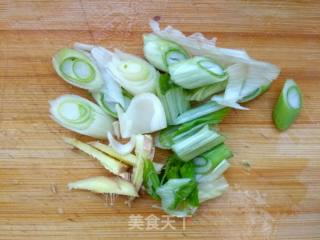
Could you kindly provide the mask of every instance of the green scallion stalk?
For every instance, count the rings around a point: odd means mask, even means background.
[[[227,85],[228,81],[227,80],[219,82],[215,83],[214,83],[210,85],[199,88],[194,89],[189,91],[188,94],[188,96],[189,100],[194,101],[202,101],[215,94],[224,91]]]
[[[206,103],[190,109],[178,116],[175,121],[175,125],[179,125],[196,119],[204,116],[218,111],[226,107],[221,105],[220,105],[212,101],[210,101]]]
[[[200,129],[192,135],[187,135],[183,138],[179,138],[179,135],[175,137],[176,141],[174,139],[174,145],[172,145],[172,149],[182,161],[188,161],[198,156],[216,146],[224,142],[225,138],[212,129],[209,125],[205,125]]]
[[[212,113],[211,113],[207,115],[185,123],[179,126],[172,126],[161,131],[156,139],[157,143],[157,147],[164,149],[170,149],[173,144],[173,138],[178,135],[183,133],[199,125],[203,126],[206,124],[212,125],[213,124],[217,124],[221,122],[224,118],[230,111],[230,108],[224,108],[216,112]]]
[[[239,102],[242,103],[250,101],[258,97],[263,94],[267,91],[268,91],[271,85],[271,83],[267,85],[264,85],[260,87],[248,95],[242,98]]]
[[[302,94],[300,89],[294,80],[286,80],[286,81],[273,111],[273,120],[276,127],[281,131],[288,129],[292,123],[293,123],[300,113],[302,108],[303,103],[303,99]]]
[[[186,111],[190,108],[190,104],[186,96],[185,92],[182,88],[177,86],[171,82],[169,74],[162,74],[159,79],[159,81],[157,85],[157,94],[162,104],[166,114],[167,123],[170,125],[174,124],[174,122],[178,115]]]
[[[218,166],[223,160],[231,158],[233,155],[231,150],[224,144],[220,144],[220,145],[203,154],[200,156],[196,157],[193,161],[196,166],[195,171],[198,174],[206,174],[210,172]]]
[[[226,80],[228,76],[227,72],[219,65],[209,58],[205,57],[193,57],[193,58],[174,64],[169,67],[169,71],[172,81],[178,85],[186,89],[193,89],[201,87]]]
[[[107,139],[107,133],[113,131],[113,118],[107,115],[95,104],[79,96],[69,94],[61,96],[54,100],[50,101],[50,112],[52,117],[57,123],[66,128],[81,134],[97,138],[103,139]]]
[[[103,85],[103,81],[100,73],[97,67],[90,58],[80,51],[73,49],[64,48],[60,50],[53,56],[52,63],[55,70],[59,76],[67,82],[75,86],[92,91],[100,89]]]
[[[146,59],[153,65],[157,68],[165,72],[168,72],[168,66],[187,59],[191,56],[179,45],[171,41],[166,40],[159,37],[154,34],[143,34],[144,44],[144,54]]]

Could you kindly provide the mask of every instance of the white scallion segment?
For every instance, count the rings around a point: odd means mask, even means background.
[[[196,178],[197,182],[209,182],[213,181],[217,179],[224,174],[224,173],[230,166],[230,164],[226,159],[219,163],[219,164],[214,170],[209,173],[204,175],[202,174],[196,175]]]
[[[289,128],[297,118],[301,111],[303,103],[303,99],[302,94],[300,89],[294,80],[286,80],[286,81],[273,111],[273,120],[277,128],[281,131],[283,131]]]
[[[107,68],[113,79],[114,79],[125,89],[131,94],[136,95],[143,93],[150,92],[154,92],[156,87],[156,82],[158,81],[159,75],[158,71],[154,67],[144,60],[142,58],[116,50],[112,55],[111,60],[107,64]]]
[[[189,54],[180,46],[174,42],[165,40],[159,37],[154,34],[144,34],[143,39],[144,37],[144,54],[147,60],[153,65],[157,68],[165,72],[168,72],[168,66],[184,60],[189,58]]]
[[[151,20],[150,25],[154,34],[164,39],[175,42],[181,46],[193,55],[198,56],[206,56],[212,59],[217,63],[225,68],[226,68],[234,64],[241,63],[247,65],[248,70],[242,88],[240,95],[240,99],[248,95],[260,87],[265,85],[269,85],[272,81],[278,77],[280,70],[277,66],[266,62],[258,61],[252,58],[243,50],[220,48],[216,46],[215,39],[207,39],[200,33],[195,33],[189,36],[184,35],[182,32],[169,26],[164,29],[160,29],[158,22]],[[220,102],[228,104],[225,106],[233,106],[239,108],[239,104],[235,103],[235,99],[228,99]]]
[[[58,75],[67,82],[75,86],[92,91],[97,90],[103,86],[103,81],[99,70],[93,61],[83,52],[73,49],[64,48],[60,50],[53,56],[52,61],[53,66]]]
[[[221,105],[220,105],[212,101],[210,101],[208,102],[200,105],[185,112],[180,115],[175,119],[174,124],[177,125],[193,120],[206,115],[220,110],[226,107]]]
[[[125,155],[131,153],[133,150],[135,146],[135,138],[134,136],[130,138],[130,139],[127,143],[123,144],[117,141],[109,131],[107,135],[109,143],[109,144],[115,151],[121,155]]]
[[[112,131],[112,124],[114,119],[107,115],[95,104],[86,99],[79,96],[70,94],[61,96],[54,100],[50,101],[50,110],[51,116],[57,123],[66,128],[70,130],[78,133],[96,138],[102,139],[106,139],[107,133],[108,131]]]
[[[68,186],[69,190],[76,189],[84,190],[88,190],[96,193],[107,194],[116,194],[129,196],[133,197],[137,197],[139,195],[138,194],[133,184],[119,177],[113,177],[97,176],[99,177],[94,177],[77,181],[75,182],[69,183]]]
[[[172,149],[182,161],[189,161],[194,158],[211,149],[224,141],[224,137],[223,137],[212,129],[207,125],[205,125],[198,131],[191,136],[188,136],[185,138],[177,140],[174,140],[175,143],[173,144]]]
[[[148,133],[151,133],[163,129],[167,127],[166,116],[162,105],[159,99],[154,94],[150,93],[143,93],[133,98],[130,104],[125,112],[118,108],[118,115],[119,119],[121,136],[124,138],[127,138],[133,135]]]
[[[215,180],[211,181],[200,182],[198,185],[198,194],[200,203],[201,203],[208,200],[216,198],[220,196],[228,189],[229,185],[225,178],[223,176]]]
[[[178,85],[186,89],[193,89],[201,87],[226,80],[228,77],[228,75],[221,66],[214,62],[213,60],[206,57],[193,57],[193,58],[174,64],[169,67],[169,71],[172,81]]]
[[[120,154],[114,150],[111,146],[106,145],[99,142],[90,142],[89,144],[95,148],[108,155],[128,165],[132,166],[136,166],[137,162],[137,159],[135,155],[131,154],[126,154],[124,155]]]
[[[120,175],[122,173],[127,169],[126,165],[114,159],[100,151],[91,146],[76,139],[72,138],[64,137],[64,139],[65,143],[69,144],[72,146],[77,148],[83,152],[96,159],[104,166],[107,170],[116,175]]]

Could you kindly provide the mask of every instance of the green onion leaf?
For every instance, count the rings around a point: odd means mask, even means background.
[[[67,82],[77,87],[85,89],[92,91],[97,90],[102,87],[103,83],[100,72],[96,66],[91,59],[82,52],[74,49],[65,48],[60,50],[53,56],[52,63],[55,70],[59,76]]]
[[[206,57],[196,57],[174,64],[169,67],[169,72],[171,76],[172,81],[178,85],[186,89],[193,89],[201,87],[226,80],[228,77],[228,75],[221,66],[214,62],[213,60]]]
[[[225,138],[219,134],[207,125],[205,125],[200,129],[196,132],[191,135],[186,135],[182,138],[179,138],[179,135],[175,137],[174,141],[174,145],[172,146],[172,150],[176,153],[179,158],[184,161],[188,161],[198,156],[216,146],[224,142]]]
[[[154,167],[153,162],[147,159],[144,161],[143,180],[144,186],[147,193],[155,199],[158,200],[160,199],[156,192],[157,190],[160,186],[160,181],[156,171]]]
[[[274,108],[273,113],[273,120],[275,125],[279,130],[283,131],[289,128],[292,123],[293,123],[300,113],[303,104],[303,100],[301,91],[297,84],[296,84],[294,80],[287,80],[285,83],[277,102]]]
[[[144,40],[144,54],[146,59],[153,65],[157,68],[165,72],[168,72],[168,66],[179,62],[185,60],[189,58],[189,54],[180,46],[174,42],[163,39],[159,37],[154,34],[144,34],[143,38]]]
[[[70,94],[61,96],[54,100],[50,101],[50,112],[52,117],[57,123],[66,128],[80,134],[102,139],[107,139],[107,132],[112,132],[113,128],[112,126],[113,120],[110,116],[106,115],[97,105],[82,97]]]
[[[213,84],[198,88],[191,90],[188,92],[188,96],[189,100],[194,101],[202,101],[215,94],[224,91],[227,85],[227,80],[219,82]]]
[[[167,123],[170,125],[174,124],[174,122],[178,115],[186,111],[190,108],[190,104],[183,89],[182,88],[177,86],[170,81],[170,76],[167,74],[162,74],[157,85],[157,94],[162,104],[166,114]]]

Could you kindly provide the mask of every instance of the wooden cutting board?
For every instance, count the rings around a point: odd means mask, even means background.
[[[0,206],[0,239],[173,239],[184,238],[207,239],[320,239],[320,93],[320,1],[314,1],[160,1],[86,1],[6,1],[0,1]],[[245,48],[253,57],[279,65],[282,69],[281,75],[266,94],[247,105],[251,111],[233,111],[221,126],[221,130],[228,138],[227,143],[234,150],[235,156],[231,161],[232,166],[226,175],[231,187],[221,198],[204,203],[194,217],[183,220],[173,218],[169,219],[156,207],[157,203],[146,196],[139,199],[129,209],[124,203],[124,198],[118,198],[113,207],[107,205],[102,197],[88,192],[68,191],[65,185],[71,181],[107,173],[97,162],[65,145],[60,138],[65,135],[80,137],[56,125],[48,116],[48,101],[62,94],[73,93],[88,97],[87,93],[63,82],[54,72],[51,66],[51,56],[60,48],[71,45],[76,41],[98,44],[112,48],[116,47],[132,53],[142,54],[142,34],[149,31],[148,20],[156,16],[161,18],[162,27],[170,24],[188,33],[197,31],[204,32],[207,37],[219,37],[218,45],[224,47]],[[297,122],[288,132],[280,133],[274,129],[271,119],[271,111],[285,78],[295,78],[304,93],[304,108]],[[156,160],[163,160],[168,153],[158,151]]]

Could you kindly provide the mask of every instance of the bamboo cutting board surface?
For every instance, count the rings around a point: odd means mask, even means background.
[[[314,1],[159,1],[86,1],[8,1],[0,1],[0,210],[0,239],[176,239],[180,238],[211,239],[320,239],[320,99],[319,95],[320,57],[320,1]],[[119,198],[113,207],[107,206],[103,197],[88,192],[68,191],[65,185],[71,181],[107,173],[97,162],[65,145],[61,140],[62,136],[78,136],[58,126],[48,117],[48,101],[64,93],[73,93],[88,97],[87,93],[63,82],[54,72],[51,66],[51,56],[60,48],[71,45],[76,41],[98,44],[112,48],[116,47],[132,53],[142,54],[142,34],[149,31],[148,20],[156,16],[161,17],[161,26],[172,25],[188,33],[197,31],[204,32],[207,37],[218,37],[218,45],[224,47],[245,48],[253,57],[279,65],[282,69],[281,75],[268,92],[257,100],[249,103],[250,111],[233,111],[220,126],[221,130],[228,138],[227,143],[234,150],[235,156],[231,161],[232,166],[226,175],[231,187],[221,198],[204,203],[194,217],[184,220],[169,219],[174,229],[165,226],[167,221],[163,213],[152,205],[158,204],[145,195],[128,208],[123,202],[124,198]],[[280,133],[274,129],[271,119],[271,111],[285,78],[295,78],[304,93],[305,106],[296,124],[288,132]],[[158,151],[156,159],[163,160],[168,153]],[[159,220],[152,230],[149,221],[152,217]],[[133,225],[133,219],[141,221],[140,229]],[[79,137],[85,141],[90,138]]]

